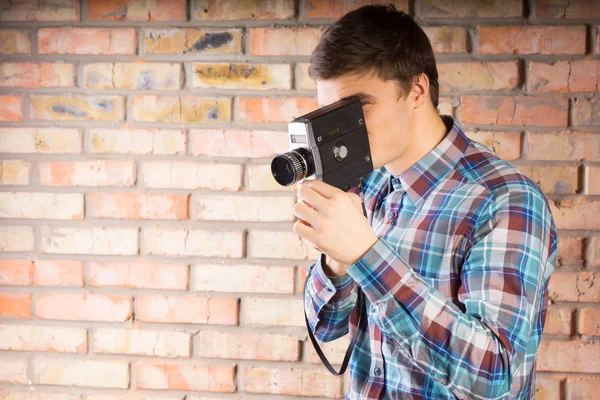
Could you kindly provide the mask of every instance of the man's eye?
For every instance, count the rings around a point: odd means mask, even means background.
[[[363,105],[371,104],[371,102],[367,101],[361,101],[361,105],[362,105],[365,106]]]

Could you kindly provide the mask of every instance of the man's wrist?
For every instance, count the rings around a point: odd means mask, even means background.
[[[340,263],[335,262],[335,260],[329,258],[326,254],[322,259],[322,268],[324,273],[328,278],[333,279],[338,279],[343,277],[347,275],[347,266]],[[339,268],[333,268],[331,264],[332,264]],[[339,265],[334,265],[337,263]]]

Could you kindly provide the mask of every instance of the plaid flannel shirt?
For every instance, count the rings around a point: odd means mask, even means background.
[[[350,363],[351,384],[346,399],[529,399],[535,396],[535,358],[545,322],[548,292],[547,283],[556,261],[557,233],[547,200],[537,185],[508,162],[501,160],[483,145],[467,138],[453,118],[443,116],[449,132],[435,148],[402,174],[394,176],[383,167],[362,178],[364,201],[370,223],[379,240],[342,277],[330,279],[323,273],[324,256],[309,268],[305,307],[312,330],[319,341],[328,342],[346,334],[359,335]],[[367,322],[357,328],[356,285],[360,285],[365,296]]]

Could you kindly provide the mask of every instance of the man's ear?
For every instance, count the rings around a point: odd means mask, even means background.
[[[421,73],[413,78],[412,88],[409,96],[413,104],[415,109],[421,107],[426,101],[429,96],[429,79],[425,73]]]

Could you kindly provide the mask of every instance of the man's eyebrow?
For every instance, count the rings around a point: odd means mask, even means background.
[[[360,100],[362,101],[365,100],[375,100],[375,97],[372,95],[368,94],[364,92],[360,92],[349,96],[347,96],[341,99],[342,100],[347,100],[347,99],[356,97]]]

